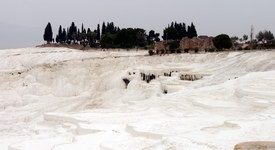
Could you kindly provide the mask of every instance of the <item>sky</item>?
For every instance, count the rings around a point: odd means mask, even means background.
[[[256,33],[265,29],[275,33],[275,8],[275,0],[96,0],[7,0],[0,0],[0,49],[32,47],[44,43],[43,38],[44,29],[49,21],[52,25],[55,38],[59,25],[67,28],[73,20],[79,28],[83,22],[85,28],[96,29],[97,24],[102,24],[103,21],[108,22],[113,22],[121,28],[134,27],[144,28],[147,32],[153,29],[162,35],[163,30],[171,21],[183,22],[189,25],[193,22],[199,35],[204,35],[215,36],[222,33],[232,36],[237,36],[241,37],[244,34],[249,34],[252,24]]]

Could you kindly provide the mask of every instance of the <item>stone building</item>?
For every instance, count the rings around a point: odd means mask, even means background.
[[[155,51],[160,50],[164,50],[169,49],[169,47],[166,43],[165,41],[159,41],[161,42],[156,42],[154,48]]]
[[[196,50],[194,49],[202,50],[211,49],[215,48],[215,47],[212,40],[213,40],[213,37],[203,36],[198,36],[200,37],[195,37],[191,39],[190,38],[186,38],[186,37],[181,40],[180,43],[180,47],[178,47],[182,50],[188,49],[191,50]]]
[[[156,41],[154,49],[157,50],[170,50],[170,45],[173,41],[174,43],[174,40],[167,40],[163,41],[157,42]]]
[[[199,36],[191,39],[186,37],[182,38],[182,40],[180,42],[179,49],[182,51],[186,50],[184,49],[193,50],[199,50],[203,51],[207,49],[215,49],[215,47],[212,40],[213,40],[213,37],[203,36]],[[155,52],[162,51],[166,52],[167,54],[170,50],[170,45],[173,41],[174,40],[169,40],[167,41],[163,41],[155,43],[155,47],[154,48]]]

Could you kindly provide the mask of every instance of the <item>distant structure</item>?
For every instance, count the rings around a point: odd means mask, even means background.
[[[161,42],[156,42],[154,48],[155,51],[162,50],[170,49],[169,48],[169,47],[167,43],[167,41],[159,41]]]
[[[203,36],[197,36],[199,37],[195,37],[191,39],[189,38],[183,38],[180,42],[180,47],[178,47],[182,50],[188,49],[191,50],[199,50],[203,51],[201,50],[211,49],[215,48],[212,39],[213,41],[213,37]]]
[[[251,25],[251,29],[250,38],[250,46],[252,47],[253,46],[254,34],[254,27],[255,26]]]
[[[254,38],[254,27],[255,26],[251,25],[251,29],[250,38],[251,42],[250,40],[251,44]]]
[[[184,37],[179,43],[179,50],[183,51],[187,49],[190,50],[195,50],[204,51],[208,49],[215,49],[215,47],[213,43],[213,37],[203,36],[197,36],[199,37],[190,38]],[[155,48],[153,49],[157,52],[159,51],[163,51],[165,52],[170,51],[170,43],[174,42],[172,41],[174,40],[170,40],[166,41],[163,41],[155,43]]]

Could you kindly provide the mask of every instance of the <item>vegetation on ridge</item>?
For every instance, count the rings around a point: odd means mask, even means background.
[[[89,28],[85,30],[83,23],[80,30],[76,25],[73,21],[69,28],[64,28],[60,25],[54,41],[54,37],[53,39],[51,24],[49,22],[46,28],[44,34],[48,37],[43,39],[49,43],[54,42],[69,45],[75,44],[79,45],[83,45],[85,47],[90,47],[113,48],[132,48],[136,47],[145,48],[152,48],[154,43],[160,41],[160,34],[155,32],[154,30],[151,30],[147,33],[145,29],[139,28],[125,28],[121,29],[117,26],[115,26],[113,22],[107,23],[103,22],[101,26],[98,24],[96,29],[92,30]],[[183,38],[183,37],[187,37],[191,38],[197,36],[197,32],[193,23],[186,29],[185,23],[172,22],[168,27],[164,29],[162,38],[165,40],[179,40]]]
[[[132,48],[153,49],[155,43],[161,41],[159,33],[156,33],[153,29],[146,33],[146,30],[141,28],[122,28],[115,26],[113,22],[103,22],[102,25],[98,24],[96,29],[92,30],[89,28],[86,29],[82,23],[81,29],[77,27],[73,21],[69,28],[63,28],[60,24],[55,40],[53,37],[53,33],[51,23],[48,23],[45,29],[44,33],[43,38],[48,44],[54,42],[58,44],[65,45],[69,47],[72,45],[78,45],[83,47],[108,48],[126,48],[124,49]],[[275,48],[275,43],[274,36],[272,32],[267,30],[262,30],[256,36],[255,40],[251,34],[250,39],[249,39],[248,35],[244,35],[240,38],[236,36],[229,38],[229,36],[225,34],[217,35],[213,40],[214,45],[218,50],[229,49],[231,48],[240,50],[245,49],[250,49]],[[185,38],[193,38],[198,36],[197,31],[193,22],[189,27],[184,23],[173,22],[164,28],[162,38],[165,41],[175,41],[171,47],[175,53],[178,49],[179,41]]]

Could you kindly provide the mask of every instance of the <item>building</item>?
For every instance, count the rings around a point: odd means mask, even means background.
[[[187,50],[196,50],[203,51],[211,49],[215,49],[215,47],[212,40],[213,40],[213,37],[203,36],[198,36],[200,37],[195,37],[191,39],[186,37],[182,38],[182,39],[179,43],[179,49],[182,51],[189,49]],[[170,52],[170,45],[175,41],[171,40],[167,40],[169,41],[163,41],[155,43],[155,45],[154,49],[157,53],[162,51],[166,53]]]
[[[207,49],[215,49],[215,47],[212,40],[213,40],[213,37],[203,36],[198,36],[200,37],[195,37],[191,39],[189,38],[184,37],[180,42],[180,47],[178,47],[182,50],[188,49],[189,50],[203,50],[203,51]]]

